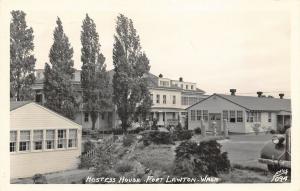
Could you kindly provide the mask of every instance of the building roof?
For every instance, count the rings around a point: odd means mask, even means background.
[[[194,104],[187,108],[187,109],[215,95],[224,99],[240,106],[248,110],[267,111],[291,111],[291,100],[289,99],[269,98],[262,97],[246,96],[242,96],[234,95],[236,96],[221,94],[214,94],[199,102]]]
[[[14,110],[27,104],[33,102],[31,101],[10,101],[10,111]]]

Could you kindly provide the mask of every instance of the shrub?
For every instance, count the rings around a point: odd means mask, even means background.
[[[143,139],[142,139],[145,146],[149,145],[151,142],[155,144],[173,144],[173,142],[172,137],[170,132],[160,131],[156,130],[153,130],[149,131],[145,131],[142,133],[143,137]]]
[[[228,172],[230,169],[230,162],[228,159],[226,152],[221,152],[221,145],[214,140],[209,141],[205,141],[198,144],[195,142],[189,141],[185,141],[180,144],[175,150],[176,154],[174,165],[174,174],[181,176],[197,176],[201,175],[216,176],[221,172]]]
[[[45,176],[41,174],[35,174],[32,178],[34,184],[47,184],[47,180]]]
[[[177,131],[181,131],[182,130],[182,126],[180,122],[179,122],[176,127],[175,130]]]
[[[193,134],[194,133],[190,130],[182,130],[178,131],[174,131],[172,137],[174,141],[179,141],[188,140],[192,138]]]
[[[132,145],[135,141],[136,137],[134,136],[136,135],[128,134],[124,136],[123,139],[123,146],[128,147]]]
[[[271,129],[270,132],[270,134],[276,134],[276,131],[273,129]]]
[[[201,128],[200,127],[196,127],[198,128],[194,129],[195,134],[201,134]]]
[[[134,167],[133,166],[130,162],[126,161],[124,162],[122,162],[116,165],[115,170],[117,173],[124,174],[133,170]]]
[[[95,144],[89,140],[85,142],[83,146],[83,154],[84,154],[89,151],[95,148]]]

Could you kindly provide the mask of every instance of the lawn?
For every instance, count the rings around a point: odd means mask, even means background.
[[[260,157],[260,152],[266,142],[267,141],[271,140],[271,139],[273,135],[269,134],[261,134],[257,135],[251,134],[247,134],[249,135],[230,135],[230,139],[228,140],[224,140],[218,141],[222,146],[222,150],[228,152],[228,156],[231,162],[231,164],[238,164],[243,166],[258,167],[267,170],[267,166],[258,162],[258,158]]]

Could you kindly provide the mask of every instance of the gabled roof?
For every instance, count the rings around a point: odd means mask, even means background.
[[[188,109],[193,106],[198,104],[198,103],[202,102],[211,97],[215,95],[224,99],[240,106],[248,110],[268,111],[291,111],[291,100],[289,99],[269,98],[262,97],[244,96],[240,96],[236,95],[236,96],[221,94],[213,94],[207,98],[187,108]]]
[[[10,101],[10,111],[14,110],[27,104],[33,102],[31,101]]]

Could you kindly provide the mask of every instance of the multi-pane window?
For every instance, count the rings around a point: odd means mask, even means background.
[[[84,121],[87,122],[89,121],[89,114],[90,113],[86,112],[84,114]]]
[[[43,130],[34,130],[33,135],[33,149],[36,150],[42,150],[43,144]]]
[[[247,114],[247,122],[261,122],[261,112],[253,111],[249,111],[245,114]]]
[[[268,115],[268,122],[271,122],[272,120],[272,115],[271,114],[273,113],[269,112]]]
[[[237,111],[237,122],[243,122],[243,111]]]
[[[195,121],[195,110],[191,110],[191,121]]]
[[[199,122],[202,118],[202,111],[201,110],[197,110],[197,119]]]
[[[26,130],[27,131],[20,131],[20,138],[19,147],[19,151],[26,151],[30,150],[30,131]]]
[[[193,90],[193,85],[191,85],[191,89]]]
[[[16,152],[17,137],[17,131],[10,131],[10,152]]]
[[[207,122],[208,120],[208,110],[203,110],[203,120]]]
[[[173,102],[172,100],[173,104],[176,104],[176,97],[177,96],[173,95]]]
[[[166,104],[166,95],[163,95],[163,104]]]
[[[158,95],[160,94],[156,95],[156,103],[160,103],[160,95]]]
[[[223,120],[229,121],[228,120],[228,112],[229,111],[225,110],[223,112]]]
[[[237,113],[233,110],[230,110],[230,122],[234,123],[235,121],[236,123],[236,117],[235,113]]]
[[[69,131],[69,135],[68,146],[69,148],[76,147],[77,147],[77,130],[75,129],[70,129]]]
[[[55,135],[55,130],[47,130],[46,133],[46,149],[54,149]]]
[[[67,141],[66,136],[66,130],[58,130],[58,137],[57,148],[66,148],[66,139]]]

